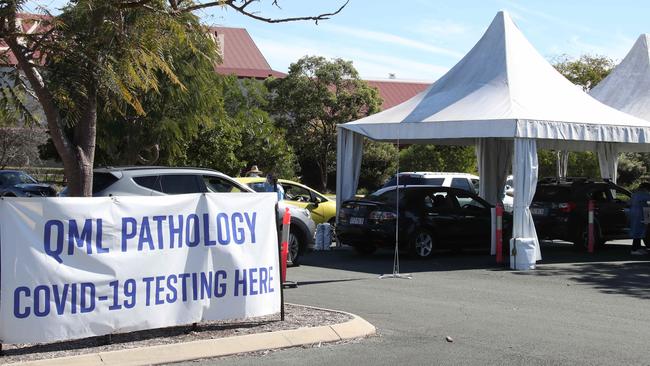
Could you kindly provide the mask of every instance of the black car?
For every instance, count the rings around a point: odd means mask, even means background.
[[[596,245],[603,245],[607,240],[624,239],[629,238],[629,201],[632,195],[629,191],[613,183],[606,181],[594,181],[583,179],[578,179],[571,181],[560,181],[550,180],[542,181],[537,185],[536,192],[530,207],[539,239],[558,239],[573,242],[577,248],[583,249],[587,247],[588,229],[588,203],[591,199],[595,202],[594,219],[594,233]]]
[[[489,250],[491,239],[491,205],[476,195],[460,189],[436,186],[406,186],[399,189],[399,244],[400,250],[407,250],[417,257],[426,258],[432,256],[434,250],[472,248]],[[343,202],[338,214],[338,223],[336,227],[336,234],[341,243],[353,246],[359,253],[370,254],[380,247],[394,247],[397,213],[396,207],[397,199],[396,188],[383,189],[363,199],[350,200]],[[504,221],[504,230],[509,230],[511,220],[507,217]]]
[[[23,171],[9,170],[2,170],[0,173],[0,196],[9,197],[30,197],[34,196],[39,197],[47,197],[56,196],[56,190],[51,186],[47,184],[42,184]]]

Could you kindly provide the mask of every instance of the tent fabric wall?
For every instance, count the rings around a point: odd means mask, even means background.
[[[348,130],[339,127],[337,130],[338,134],[337,139],[337,174],[336,199],[337,209],[339,209],[343,200],[351,198],[356,194],[360,175],[363,147],[363,136]]]
[[[569,151],[565,150],[558,150],[556,154],[557,154],[557,178],[562,179],[566,179],[568,171],[568,165]]]
[[[522,139],[518,138],[514,140],[514,158],[512,166],[513,171],[514,191],[513,214],[514,218],[512,235],[513,239],[534,239],[535,247],[535,260],[542,260],[541,252],[531,212],[529,207],[533,199],[536,190],[538,175],[538,164],[536,140],[532,139]]]
[[[615,183],[617,179],[618,155],[618,148],[616,144],[610,143],[600,143],[597,147],[597,152],[601,175],[602,179],[608,179]]]
[[[476,151],[480,181],[479,195],[493,205],[503,201],[504,188],[512,158],[513,145],[511,140],[484,138],[479,138],[476,144]]]
[[[516,235],[521,239],[534,238],[537,259],[542,259],[530,211],[528,207],[534,194],[538,173],[537,148],[577,151],[601,151],[603,168],[613,178],[616,166],[615,152],[628,151],[650,151],[650,122],[617,110],[592,98],[561,75],[533,47],[505,12],[499,12],[480,40],[453,68],[424,91],[404,103],[365,118],[339,125],[337,180],[337,208],[345,200],[354,196],[360,171],[362,135],[377,141],[394,142],[398,140],[405,144],[424,143],[434,144],[443,142],[466,145],[479,144],[479,170],[484,187],[482,193],[491,202],[496,202],[504,183],[499,183],[503,170],[507,170],[506,151],[487,153],[497,141],[505,141],[514,147],[513,167],[515,188],[514,214]]]
[[[610,74],[590,91],[591,96],[603,103],[624,112],[646,120],[650,120],[650,35],[646,34],[641,34],[636,41],[634,45],[619,65],[614,68]]]

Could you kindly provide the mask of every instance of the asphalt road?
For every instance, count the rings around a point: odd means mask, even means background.
[[[597,254],[576,253],[565,245],[544,245],[543,252],[544,260],[534,272],[515,272],[493,265],[493,257],[477,254],[441,254],[430,260],[402,259],[402,273],[411,272],[415,279],[377,279],[379,274],[392,271],[392,253],[382,252],[366,258],[357,256],[351,250],[312,253],[305,257],[303,266],[289,270],[289,279],[299,281],[299,288],[285,291],[288,302],[345,310],[360,315],[378,328],[379,336],[351,343],[323,346],[319,348],[281,350],[264,355],[242,356],[188,363],[192,365],[210,364],[245,365],[424,365],[650,365],[650,257],[631,257],[628,243],[609,246]],[[452,343],[445,341],[446,335],[454,338]]]

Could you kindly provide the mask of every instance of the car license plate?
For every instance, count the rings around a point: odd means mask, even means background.
[[[364,223],[364,218],[360,217],[351,217],[349,221],[350,224],[363,225]]]
[[[540,216],[544,216],[546,213],[544,208],[531,208],[530,210],[532,215]]]

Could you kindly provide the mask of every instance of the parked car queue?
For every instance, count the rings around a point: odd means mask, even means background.
[[[236,193],[240,192],[255,193],[251,188],[220,172],[208,169],[196,168],[149,167],[109,167],[93,169],[93,196],[159,196],[177,194],[200,193],[212,192],[219,193]],[[316,226],[308,209],[288,205],[283,201],[278,203],[278,224],[285,207],[290,209],[291,221],[289,239],[289,258],[293,264],[298,264],[302,256],[313,246]],[[66,196],[65,189],[60,195]]]
[[[449,249],[456,250],[469,248],[489,250],[491,241],[491,205],[473,193],[455,188],[424,185],[400,185],[399,209],[396,209],[398,199],[394,185],[384,188],[362,199],[344,201],[338,216],[337,236],[342,243],[353,246],[360,253],[369,254],[381,247],[393,247],[397,236],[399,248],[421,258],[431,257],[433,250]],[[588,237],[587,207],[590,200],[595,201],[595,242],[598,247],[610,240],[630,238],[629,221],[629,201],[632,194],[624,188],[607,181],[597,182],[585,179],[576,179],[569,181],[559,181],[552,179],[542,179],[538,184],[531,206],[531,211],[539,239],[572,241],[575,247],[582,250],[587,249]],[[504,216],[504,242],[511,236],[512,215],[507,211]]]

